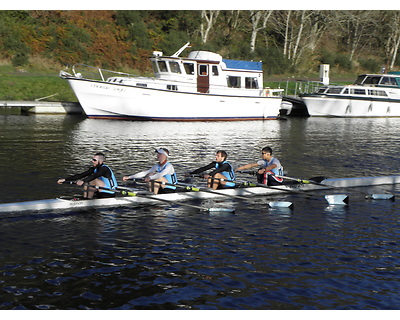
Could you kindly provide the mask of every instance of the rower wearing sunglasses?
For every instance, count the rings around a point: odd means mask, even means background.
[[[60,179],[56,182],[59,184],[66,182],[74,182],[80,186],[84,185],[84,190],[83,197],[88,199],[92,199],[95,194],[99,198],[104,198],[111,197],[115,195],[114,189],[117,187],[117,181],[113,172],[108,166],[104,164],[105,159],[105,155],[101,152],[97,152],[91,160],[93,165],[89,169],[84,172],[77,174],[71,176],[66,178]]]

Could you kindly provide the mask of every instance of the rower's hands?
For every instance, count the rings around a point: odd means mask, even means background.
[[[125,181],[129,180],[129,176],[125,176],[121,179],[124,181]]]
[[[82,180],[77,180],[76,183],[78,186],[82,186],[84,183],[84,181]]]
[[[78,185],[78,186],[82,186],[85,182],[82,180],[78,180],[75,182],[73,182],[71,181],[67,183],[73,184],[74,183]],[[58,185],[59,184],[62,184],[66,182],[66,179],[61,179],[57,180]]]

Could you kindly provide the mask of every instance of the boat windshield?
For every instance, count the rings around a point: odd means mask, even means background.
[[[390,86],[396,86],[398,85],[396,79],[397,78],[391,77],[382,77],[381,83],[380,83],[381,85]]]
[[[355,82],[354,83],[354,84],[358,84],[358,85],[362,84],[364,80],[366,77],[366,75],[361,75],[359,76],[358,76]]]
[[[355,84],[363,84],[374,85],[378,84],[382,77],[380,76],[368,76],[362,75],[364,76],[359,76],[356,81]]]
[[[391,77],[380,75],[359,75],[357,79],[354,84],[359,85],[372,85],[391,86],[399,86],[396,77]]]

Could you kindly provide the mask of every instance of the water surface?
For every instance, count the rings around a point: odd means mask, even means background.
[[[235,207],[235,213],[204,213],[183,206],[159,204],[155,206],[138,208],[123,208],[15,214],[0,214],[0,309],[266,309],[398,309],[400,305],[399,291],[400,261],[399,206],[397,202],[365,200],[364,195],[369,192],[398,194],[399,190],[395,185],[336,191],[350,195],[350,206],[329,206],[322,196],[327,192],[316,193],[309,197],[297,194],[253,198],[246,201],[225,199],[214,202],[192,202],[201,206],[220,205]],[[400,119],[291,119],[284,121],[169,123],[93,120],[70,116],[24,116],[2,115],[0,119],[1,203],[51,198],[80,191],[76,187],[55,184],[58,178],[81,170],[88,166],[94,152],[101,151],[107,154],[107,161],[121,182],[122,176],[146,169],[155,162],[154,148],[164,146],[171,150],[171,160],[180,178],[186,172],[213,160],[216,149],[226,149],[232,164],[237,166],[258,160],[262,146],[271,146],[289,176],[304,178],[321,175],[329,177],[348,177],[398,174],[399,160],[398,144]],[[294,210],[267,208],[270,200],[292,201]],[[250,175],[239,179],[254,179]]]

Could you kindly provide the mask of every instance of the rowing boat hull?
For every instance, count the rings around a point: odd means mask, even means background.
[[[332,179],[324,179],[319,185],[313,184],[289,186],[269,187],[257,187],[239,188],[218,190],[217,192],[210,191],[188,192],[164,194],[148,196],[141,195],[130,197],[120,197],[100,199],[84,200],[71,200],[58,198],[42,200],[0,204],[0,212],[40,211],[45,210],[64,210],[85,208],[122,207],[120,206],[133,207],[155,204],[164,201],[170,201],[171,203],[183,201],[212,199],[233,196],[251,197],[286,193],[328,189],[354,187],[359,187],[400,183],[400,176],[383,176],[379,177],[368,177],[354,178]]]
[[[291,188],[284,186],[285,187],[273,188],[255,187],[231,189],[218,190],[218,194],[211,191],[173,193],[148,196],[138,196],[120,197],[100,199],[85,200],[79,199],[62,199],[62,198],[31,201],[11,203],[0,204],[0,212],[40,211],[45,210],[62,210],[86,208],[107,207],[119,207],[123,206],[130,207],[134,207],[153,204],[170,201],[171,203],[184,201],[197,200],[202,200],[218,198],[225,198],[231,196],[240,196],[251,197],[263,195],[284,193],[291,192]],[[319,186],[309,185],[304,187],[307,189],[318,189]]]

